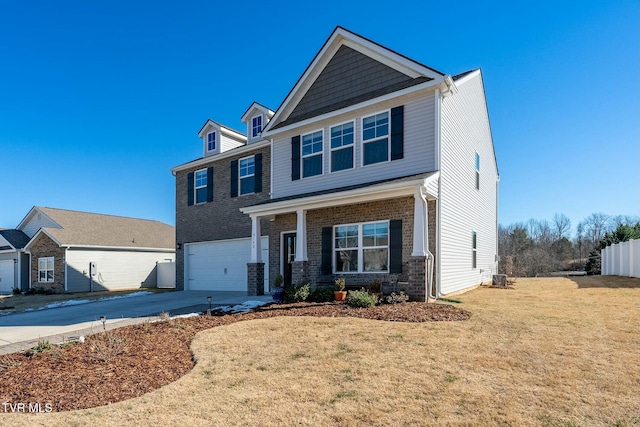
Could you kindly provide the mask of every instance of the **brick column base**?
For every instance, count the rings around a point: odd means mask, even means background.
[[[408,287],[407,292],[411,300],[415,301],[426,302],[427,300],[427,257],[420,256],[416,257],[410,257],[408,264]]]
[[[292,284],[298,284],[304,282],[310,281],[309,266],[309,261],[294,261],[292,265]]]
[[[264,295],[264,263],[247,263],[247,275],[248,273],[247,282],[248,286],[247,291],[247,295],[250,296]]]

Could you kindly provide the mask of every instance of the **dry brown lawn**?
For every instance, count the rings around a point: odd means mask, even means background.
[[[227,425],[337,425],[346,426],[441,425],[640,426],[640,279],[612,277],[585,277],[581,278],[519,279],[513,289],[480,288],[457,297],[463,301],[461,307],[474,313],[470,320],[459,322],[398,323],[362,319],[282,317],[241,322],[200,332],[191,345],[198,365],[182,379],[146,395],[104,407],[62,413],[42,414],[0,414],[1,425],[192,425],[196,426]]]

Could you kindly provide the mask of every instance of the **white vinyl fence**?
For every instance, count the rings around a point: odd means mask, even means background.
[[[637,239],[612,245],[607,247],[601,251],[601,275],[614,275],[636,277],[640,277],[640,240]]]

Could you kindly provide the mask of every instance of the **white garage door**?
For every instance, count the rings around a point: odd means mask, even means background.
[[[238,291],[247,292],[247,264],[250,260],[251,246],[251,238],[189,244],[185,244],[185,282],[187,290]],[[262,249],[262,261],[268,266],[268,237],[264,236],[261,241]],[[268,292],[268,274],[265,268],[265,288]]]
[[[11,293],[14,287],[14,263],[13,259],[8,261],[0,261],[0,293]]]

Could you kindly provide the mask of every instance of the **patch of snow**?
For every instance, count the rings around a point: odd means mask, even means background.
[[[203,313],[190,313],[186,314],[178,315],[170,317],[170,319],[187,318],[200,316]]]
[[[269,303],[265,301],[245,301],[244,303],[232,306],[223,306],[215,308],[226,313],[231,313],[248,312],[256,308]]]
[[[135,297],[153,294],[153,292],[145,291],[128,294],[101,298],[94,300],[71,300],[53,303],[35,309],[33,308],[28,308],[24,310],[26,311],[41,310],[48,309],[85,304],[97,301],[101,301],[114,300],[118,299]]]

